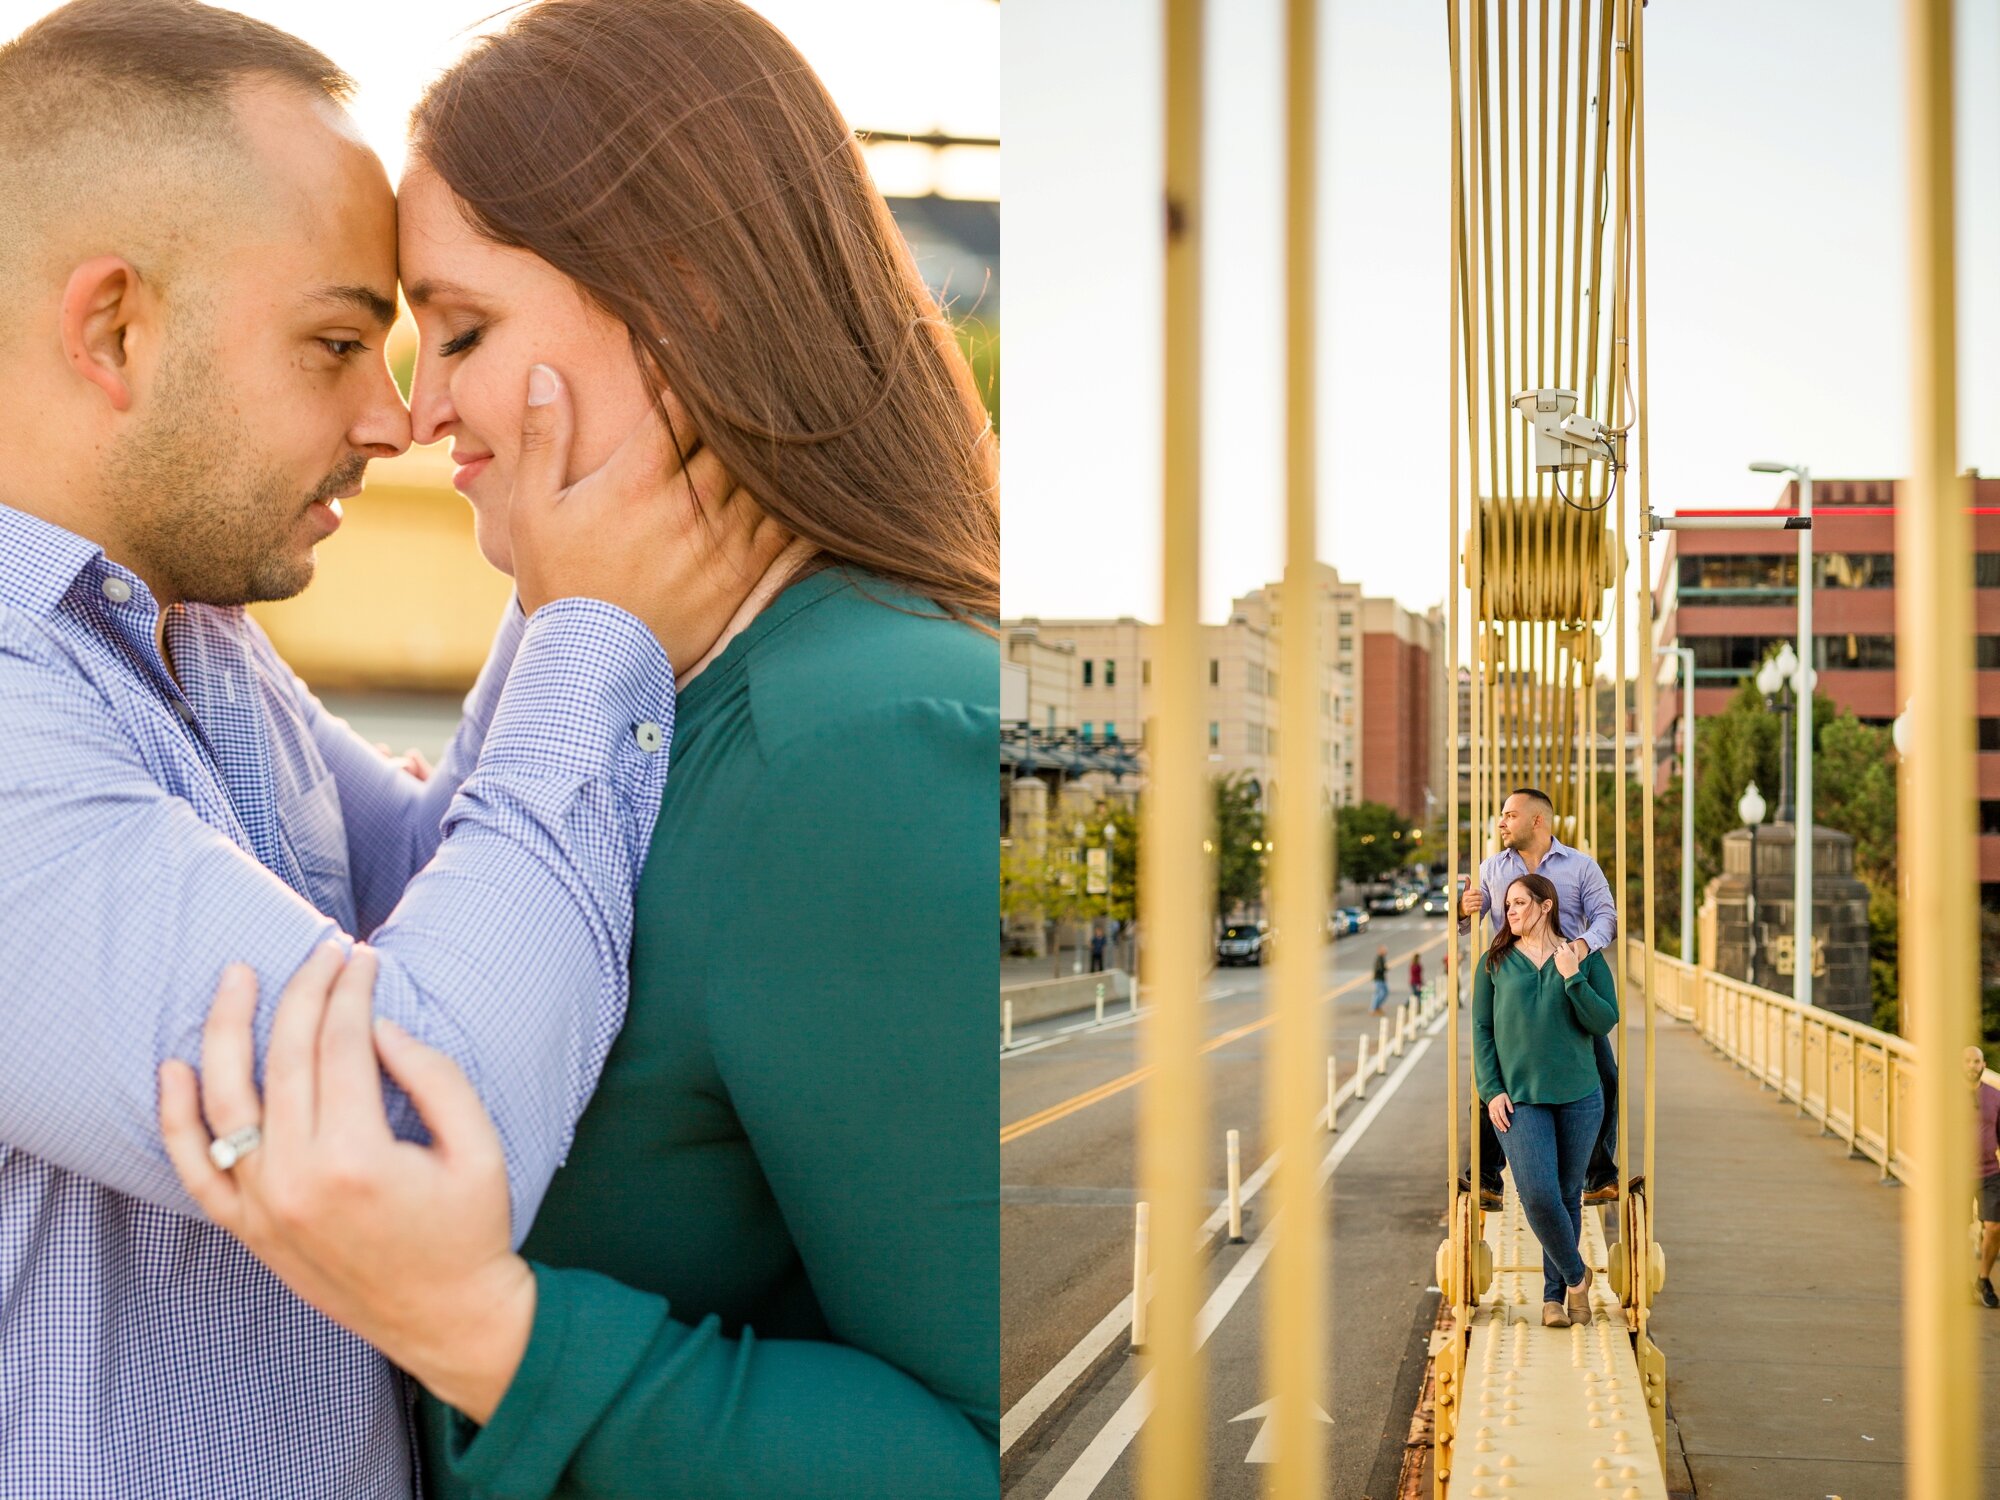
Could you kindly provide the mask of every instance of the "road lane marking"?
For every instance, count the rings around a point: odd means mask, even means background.
[[[1000,1450],[1003,1454],[1039,1421],[1132,1324],[1132,1294],[1127,1291],[1117,1304],[1027,1391],[1000,1419]],[[1242,1187],[1242,1202],[1250,1202],[1278,1168],[1278,1152],[1273,1152]],[[1200,1245],[1215,1237],[1229,1209],[1225,1203],[1200,1227]],[[1419,1042],[1378,1099],[1387,1098],[1404,1071],[1413,1066],[1431,1042]],[[1341,1140],[1356,1138],[1374,1119],[1377,1109],[1371,1106]],[[1337,1107],[1354,1097],[1354,1080],[1349,1077],[1333,1100]],[[1428,1036],[1436,1036],[1447,1022],[1442,1015],[1428,1027]],[[1332,1166],[1322,1166],[1322,1185],[1332,1173]],[[1313,1122],[1326,1119],[1326,1110],[1320,1110]]]
[[[1151,1412],[1153,1375],[1145,1376],[1046,1496],[1048,1500],[1087,1500],[1129,1446]],[[1280,1219],[1274,1217],[1221,1281],[1202,1308],[1197,1321],[1196,1346],[1199,1350],[1236,1304],[1269,1258]],[[1328,1152],[1319,1169],[1318,1184],[1322,1189],[1431,1047],[1431,1036],[1421,1039],[1371,1100],[1358,1119]],[[1123,1300],[1128,1319],[1131,1295]],[[1433,1024],[1432,1035],[1443,1021]]]
[[[1003,1146],[1045,1126],[1129,1089],[1146,1079],[1154,1069],[1147,1065],[1000,1128],[999,1143]],[[1276,1020],[1275,1012],[1214,1038],[1199,1047],[1198,1055],[1207,1053],[1269,1026]],[[1371,981],[1371,975],[1360,975],[1332,988],[1320,997],[1321,1004]],[[1398,964],[1444,940],[1442,934],[1406,951],[1389,963]],[[1015,1055],[1026,1049],[1016,1048]]]

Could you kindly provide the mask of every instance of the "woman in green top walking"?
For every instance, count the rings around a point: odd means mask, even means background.
[[[774,27],[736,0],[542,0],[472,47],[418,106],[399,206],[401,268],[423,341],[411,398],[416,441],[454,440],[484,553],[509,572],[513,479],[535,462],[598,478],[636,430],[723,494],[731,483],[795,539],[705,657],[676,660],[672,768],[634,908],[629,1005],[596,1087],[519,1253],[508,1243],[508,1184],[486,1112],[449,1060],[391,1032],[375,1048],[432,1127],[430,1150],[389,1139],[372,1057],[306,1057],[325,1081],[311,1141],[265,1144],[235,1174],[231,1228],[306,1300],[377,1346],[425,1387],[417,1431],[430,1496],[962,1500],[998,1495],[998,1066],[987,1023],[995,984],[998,544],[996,450],[970,371],[871,180],[854,136],[808,65]],[[301,970],[279,1008],[323,1007],[326,1031],[366,1035],[372,956]]]
[[[1595,951],[1579,963],[1569,945],[1559,941],[1557,890],[1546,877],[1530,873],[1515,878],[1504,895],[1505,919],[1474,978],[1473,1045],[1476,1080],[1515,1180],[1524,1211],[1544,1250],[1544,1325],[1558,1328],[1589,1319],[1590,1271],[1579,1251],[1583,1179],[1604,1111],[1591,1042],[1617,1025],[1618,1011],[1612,973]]]

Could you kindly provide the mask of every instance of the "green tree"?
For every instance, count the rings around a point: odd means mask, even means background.
[[[1422,853],[1421,842],[1412,837],[1417,828],[1394,808],[1376,801],[1364,801],[1339,808],[1335,820],[1334,835],[1340,877],[1360,885],[1375,882],[1416,860]]]
[[[1265,880],[1264,836],[1266,819],[1258,805],[1262,789],[1247,772],[1234,772],[1212,780],[1214,822],[1213,845],[1217,911],[1225,916],[1237,907],[1261,902]]]

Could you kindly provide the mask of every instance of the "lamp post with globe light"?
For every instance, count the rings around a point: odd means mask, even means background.
[[[1767,812],[1767,804],[1753,780],[1747,787],[1737,806],[1740,818],[1750,835],[1750,878],[1747,904],[1748,959],[1746,969],[1747,982],[1756,985],[1757,929],[1757,891],[1758,887],[1757,834]]]
[[[1813,978],[1811,923],[1813,903],[1813,710],[1810,683],[1799,693],[1795,781],[1799,814],[1795,819],[1794,891],[1795,917],[1794,998],[1803,1004],[1812,1004]],[[1798,518],[1807,524],[1799,530],[1797,570],[1797,660],[1810,673],[1813,649],[1813,533],[1810,527],[1813,503],[1813,480],[1808,466],[1761,460],[1750,465],[1752,472],[1790,475],[1798,485]],[[1779,821],[1787,816],[1781,806]]]
[[[1803,1004],[1811,1004],[1812,970],[1812,818],[1810,804],[1811,697],[1817,673],[1794,652],[1790,642],[1784,642],[1774,656],[1766,660],[1754,679],[1767,707],[1777,709],[1781,720],[1780,760],[1781,782],[1776,822],[1791,824],[1794,830],[1794,924],[1793,996]],[[1795,703],[1798,715],[1798,810],[1794,812],[1790,746],[1787,742]]]

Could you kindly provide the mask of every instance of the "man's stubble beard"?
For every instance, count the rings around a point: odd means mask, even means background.
[[[258,454],[253,434],[228,400],[213,355],[183,330],[162,362],[151,414],[109,457],[105,480],[133,566],[183,601],[228,606],[294,597],[311,582],[315,555],[298,541],[301,522],[309,500]],[[350,487],[363,461],[358,455],[320,487],[329,491]]]

